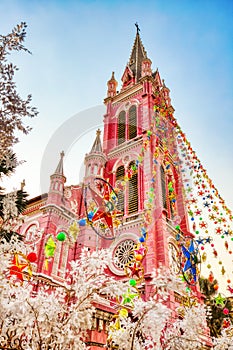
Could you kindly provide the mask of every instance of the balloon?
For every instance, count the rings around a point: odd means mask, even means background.
[[[65,232],[59,232],[57,236],[56,237],[58,241],[64,241],[66,239],[66,235]]]
[[[27,255],[27,259],[31,262],[35,262],[37,260],[37,256],[36,253],[32,252]]]
[[[134,287],[134,285],[135,287],[137,283],[135,279],[130,279],[129,282],[130,286]]]
[[[137,254],[136,253],[135,258],[137,261],[141,261],[143,259],[143,255],[139,254]]]
[[[80,227],[81,226],[85,226],[86,224],[86,220],[84,219],[80,219],[79,222]]]

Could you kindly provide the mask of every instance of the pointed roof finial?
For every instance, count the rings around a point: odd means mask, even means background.
[[[21,191],[23,191],[26,184],[25,181],[25,179],[23,179],[23,181],[21,183]]]
[[[63,159],[65,155],[65,154],[63,150],[60,154],[60,158],[59,162],[55,171],[55,174],[64,175],[63,172]]]
[[[139,34],[140,29],[138,23],[136,21],[135,25],[137,30],[137,34]]]
[[[131,53],[128,65],[129,69],[130,68],[134,75],[136,82],[141,78],[142,61],[148,58],[147,55],[146,51],[142,43],[139,33],[140,29],[138,24],[136,21],[135,25],[137,29],[137,31],[135,39]]]
[[[91,153],[100,152],[102,152],[102,148],[101,141],[100,137],[101,131],[99,128],[96,132],[96,138],[93,144],[91,151]]]

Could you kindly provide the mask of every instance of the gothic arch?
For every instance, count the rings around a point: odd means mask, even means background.
[[[117,128],[117,132],[118,146],[126,141],[126,112],[123,110],[119,113],[118,118]]]
[[[134,172],[133,170],[132,176],[131,174],[128,181],[128,214],[130,214],[138,212],[139,206],[139,199],[138,176],[138,171]],[[135,161],[131,161],[129,164],[128,169],[129,173],[132,168],[132,166],[135,166]]]
[[[167,209],[167,190],[166,177],[166,173],[163,165],[160,165],[160,182],[161,186],[162,202],[162,207],[165,209]]]
[[[135,138],[137,135],[138,117],[138,113],[137,108],[135,104],[133,104],[130,108],[128,114],[128,138],[129,140]]]
[[[125,209],[125,201],[124,190],[122,187],[121,189],[122,185],[119,190],[118,194],[118,198],[117,209],[122,212],[123,216],[124,215]],[[121,181],[124,181],[125,173],[125,169],[124,165],[121,165],[117,168],[116,173],[116,184]]]

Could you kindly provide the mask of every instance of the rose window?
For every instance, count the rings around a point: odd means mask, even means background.
[[[120,269],[124,270],[126,264],[130,263],[134,258],[134,250],[136,245],[134,241],[129,239],[124,241],[123,241],[119,244],[115,250],[114,255],[114,263],[117,268]]]

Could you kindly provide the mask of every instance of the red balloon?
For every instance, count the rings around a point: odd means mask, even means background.
[[[37,260],[37,256],[36,253],[32,252],[27,255],[27,259],[31,262],[35,262]]]

